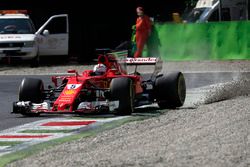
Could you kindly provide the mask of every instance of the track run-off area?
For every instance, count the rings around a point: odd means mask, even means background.
[[[50,79],[50,75],[1,75],[0,85],[2,89],[0,91],[0,103],[1,107],[0,118],[0,165],[2,165],[17,159],[25,157],[21,155],[23,150],[28,150],[42,143],[53,143],[55,140],[55,146],[66,141],[71,141],[70,137],[75,140],[85,136],[91,136],[91,133],[95,135],[105,130],[114,128],[128,122],[142,120],[150,118],[165,116],[175,111],[163,110],[159,110],[156,105],[139,108],[130,117],[117,117],[113,115],[89,115],[85,116],[63,115],[42,115],[38,117],[24,117],[20,115],[11,114],[12,106],[12,102],[18,100],[18,88],[23,77],[33,77],[42,79],[46,85],[51,84]],[[202,70],[198,71],[183,71],[186,80],[187,90],[187,95],[185,105],[179,109],[176,110],[177,114],[181,110],[190,110],[190,112],[202,108],[202,106],[226,100],[248,95],[250,91],[250,73],[247,71],[235,71],[231,70],[215,71],[206,71]],[[125,163],[111,162],[104,163],[104,165],[120,165]],[[96,163],[90,164],[90,165],[101,163],[97,159]],[[52,166],[60,164],[55,162],[55,164],[47,164]],[[36,150],[42,150],[43,146],[41,146]],[[142,164],[144,164],[146,160],[142,160]],[[67,165],[71,165],[73,164],[68,162]],[[52,144],[47,144],[47,148]],[[26,164],[24,160],[21,164]],[[73,136],[79,136],[74,138]],[[26,152],[25,154],[30,155]],[[164,164],[169,164],[165,162]]]

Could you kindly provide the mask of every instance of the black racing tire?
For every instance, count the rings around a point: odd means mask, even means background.
[[[43,101],[43,95],[44,85],[42,81],[43,80],[31,78],[24,78],[21,83],[21,84],[19,88],[19,101],[30,101],[34,103],[42,103]]]
[[[44,100],[43,94],[44,86],[44,85],[42,81],[43,80],[31,78],[24,78],[21,83],[21,84],[19,88],[19,101],[29,101],[33,103],[42,103]],[[28,116],[37,116],[40,114],[38,113],[22,113],[23,115]]]
[[[174,109],[178,107],[180,107],[184,104],[186,96],[186,88],[185,79],[182,73],[180,72],[173,72],[162,75],[156,78],[154,86],[154,91],[156,100],[158,104],[161,109]]]
[[[134,110],[134,94],[133,81],[129,78],[113,78],[110,85],[110,94],[111,100],[118,100],[119,102],[119,106],[116,110],[115,114],[118,115],[131,115],[131,114]]]

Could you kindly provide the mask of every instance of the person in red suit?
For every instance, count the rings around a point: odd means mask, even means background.
[[[137,58],[142,56],[143,49],[151,32],[152,23],[151,22],[150,18],[146,15],[144,13],[144,9],[141,7],[137,7],[136,10],[138,17],[136,21],[136,45],[137,49],[134,55],[135,58]]]

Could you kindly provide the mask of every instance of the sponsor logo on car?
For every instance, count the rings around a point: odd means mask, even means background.
[[[68,84],[67,87],[67,89],[76,89],[80,87],[82,85],[80,84]]]
[[[151,57],[147,57],[149,58],[128,58],[126,59],[126,63],[130,64],[133,63],[131,64],[136,63],[142,64],[145,63],[156,63],[157,62],[157,58]]]
[[[73,89],[68,89],[70,90],[65,90],[64,93],[66,95],[71,95],[75,94],[76,91]]]

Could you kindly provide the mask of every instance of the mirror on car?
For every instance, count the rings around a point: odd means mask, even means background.
[[[50,34],[49,31],[50,30],[45,29],[43,32],[44,37],[45,36],[48,36]]]

